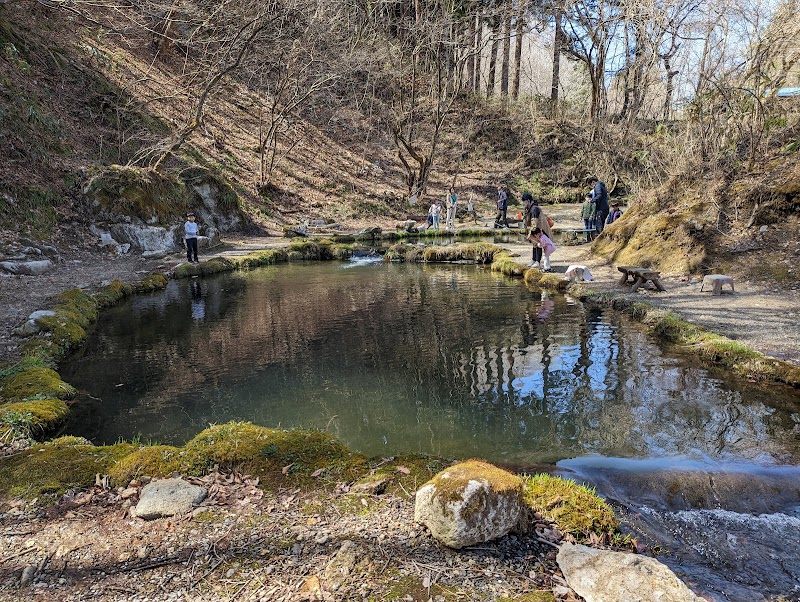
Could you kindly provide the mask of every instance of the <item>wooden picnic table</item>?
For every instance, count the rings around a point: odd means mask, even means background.
[[[632,266],[619,266],[618,269],[623,274],[619,281],[620,285],[627,285],[631,277],[631,292],[635,292],[643,285],[650,281],[655,286],[658,291],[666,291],[660,280],[660,272],[655,271],[648,268]]]

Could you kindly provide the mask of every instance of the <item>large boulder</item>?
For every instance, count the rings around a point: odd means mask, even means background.
[[[151,482],[142,489],[138,504],[133,510],[134,516],[147,520],[189,512],[204,500],[207,494],[207,489],[192,484],[179,478],[171,478]]]
[[[569,587],[588,602],[698,602],[702,602],[670,569],[655,559],[639,555],[596,549],[584,546],[565,543],[561,546],[557,556],[557,562]]]
[[[507,534],[527,517],[527,507],[523,498],[523,482],[519,477],[485,462],[472,460],[452,466],[439,473],[417,491],[415,502],[415,520],[427,526],[435,539],[448,546],[456,549],[492,540]]]
[[[239,228],[242,223],[242,215],[239,209],[238,195],[225,179],[213,171],[202,167],[195,166],[183,170],[179,176],[188,191],[190,198],[190,203],[197,215],[200,222],[221,232],[228,232]]]
[[[128,243],[132,249],[148,254],[166,254],[178,250],[183,230],[182,226],[175,226],[170,228],[130,223],[118,223],[109,225],[109,230],[114,240],[124,244]]]

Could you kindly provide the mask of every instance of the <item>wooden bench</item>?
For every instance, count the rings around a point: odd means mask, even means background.
[[[713,290],[712,294],[716,296],[722,294],[722,285],[726,284],[730,285],[731,292],[735,292],[734,289],[733,278],[730,276],[719,274],[712,274],[704,276],[701,288],[701,293],[706,285],[712,286]]]
[[[635,292],[643,285],[650,280],[657,290],[662,292],[666,290],[660,281],[660,272],[641,267],[627,266],[619,266],[618,269],[623,274],[619,281],[620,286],[628,284],[629,277],[631,280],[631,292]]]

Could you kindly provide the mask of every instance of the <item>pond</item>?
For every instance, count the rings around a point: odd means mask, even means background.
[[[198,280],[172,281],[163,293],[138,297],[103,313],[85,348],[62,365],[62,376],[81,391],[66,431],[104,444],[123,438],[179,445],[210,424],[244,419],[266,426],[321,428],[334,434],[352,448],[371,456],[421,451],[455,458],[480,457],[515,468],[562,461],[561,469],[600,486],[599,490],[641,517],[644,507],[662,514],[698,510],[696,506],[677,507],[663,487],[627,487],[643,475],[663,471],[743,471],[748,481],[762,482],[757,470],[780,470],[800,464],[800,400],[796,391],[776,387],[766,388],[701,367],[695,358],[667,355],[642,332],[616,315],[562,296],[528,290],[523,284],[478,266],[384,264],[367,259],[346,263],[294,263]],[[798,501],[790,485],[767,489],[776,494],[767,512],[800,521]],[[800,571],[790,567],[788,577],[755,591],[789,592]],[[635,527],[661,541],[670,527],[655,520]],[[626,467],[627,473],[609,476],[609,465],[592,458]],[[704,587],[721,589],[702,574]],[[715,509],[724,507],[715,488]],[[797,472],[784,483],[800,482]],[[749,512],[741,505],[731,511]]]

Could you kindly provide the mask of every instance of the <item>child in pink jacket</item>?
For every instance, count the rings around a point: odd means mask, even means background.
[[[556,246],[550,238],[542,232],[541,228],[534,228],[528,237],[529,242],[534,243],[534,257],[538,248],[540,249],[543,256],[543,272],[551,272],[550,255],[556,250]],[[538,267],[538,262],[534,260],[530,267]]]

